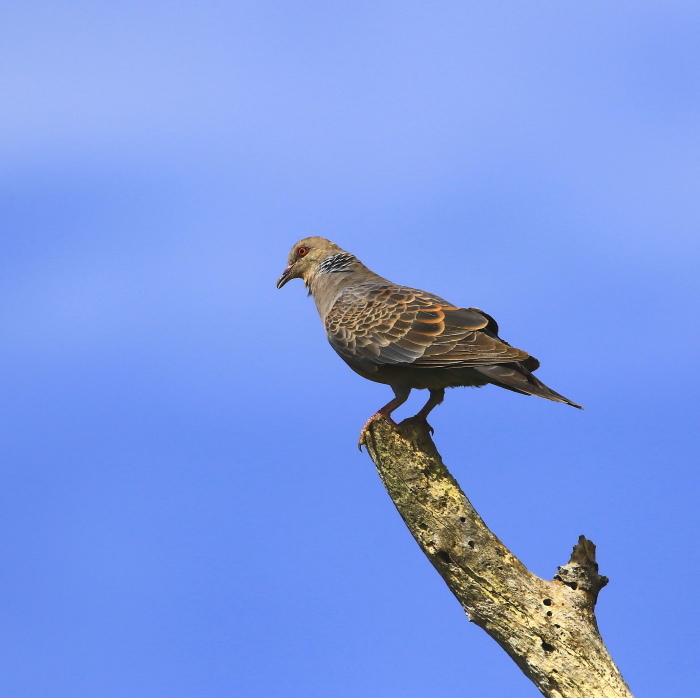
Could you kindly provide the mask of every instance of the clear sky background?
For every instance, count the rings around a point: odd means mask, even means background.
[[[537,574],[551,579],[581,533],[597,543],[601,572],[612,579],[599,598],[598,618],[603,637],[638,698],[694,695],[698,684],[698,270],[700,207],[700,3],[682,2],[374,2],[28,2],[5,6],[0,25],[0,185],[1,191],[0,342],[0,695],[16,698],[526,697],[539,695],[500,648],[467,618],[404,527],[366,455],[355,448],[360,426],[392,393],[353,374],[328,347],[314,307],[298,282],[274,289],[292,243],[308,234],[328,236],[385,277],[494,314],[505,339],[539,357],[543,381],[586,407],[584,411],[491,388],[452,390],[430,419],[444,459],[492,530]],[[396,416],[410,416],[426,397],[420,392]]]

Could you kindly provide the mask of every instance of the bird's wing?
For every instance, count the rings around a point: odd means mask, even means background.
[[[383,365],[407,365],[430,368],[460,368],[526,360],[529,354],[508,344],[497,337],[497,324],[491,317],[475,308],[457,308],[443,299],[419,290],[388,284],[365,283],[348,286],[339,297],[325,319],[326,330],[330,343],[346,362],[357,369],[372,371]]]

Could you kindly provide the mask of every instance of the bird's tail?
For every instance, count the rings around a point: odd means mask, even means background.
[[[499,386],[522,394],[533,395],[551,400],[568,404],[582,410],[583,407],[552,390],[533,375],[529,370],[517,363],[502,364],[474,367],[474,369],[483,374],[490,382]]]

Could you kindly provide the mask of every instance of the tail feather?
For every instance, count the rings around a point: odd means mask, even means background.
[[[532,395],[567,404],[582,410],[583,407],[549,388],[524,367],[517,363],[502,364],[474,367],[475,370],[483,374],[492,383],[509,390],[523,394]]]

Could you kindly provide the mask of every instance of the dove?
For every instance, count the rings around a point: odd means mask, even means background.
[[[395,397],[371,416],[361,430],[358,446],[363,447],[370,424],[381,418],[396,427],[391,414],[407,400],[413,389],[428,389],[430,397],[415,417],[426,422],[430,412],[443,401],[446,388],[463,386],[480,387],[491,384],[525,395],[533,395],[582,409],[579,405],[551,389],[532,374],[540,365],[538,360],[500,338],[498,325],[490,315],[475,307],[461,308],[432,293],[396,284],[371,271],[356,257],[323,237],[313,236],[302,239],[291,248],[287,266],[277,282],[277,288],[282,288],[290,279],[301,278],[313,298],[332,347],[351,369],[368,380],[389,385]]]

